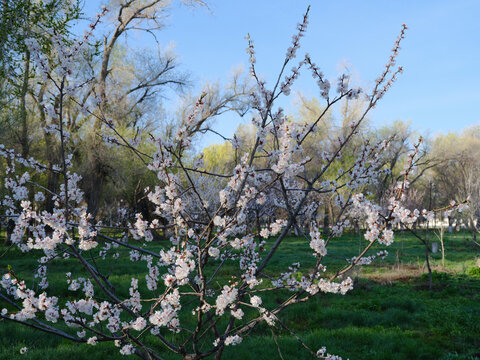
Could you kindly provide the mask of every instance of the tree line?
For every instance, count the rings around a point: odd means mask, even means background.
[[[175,54],[159,45],[154,52],[131,47],[124,40],[128,33],[141,29],[148,35],[161,30],[171,9],[169,2],[155,0],[144,2],[109,2],[108,28],[88,40],[75,59],[76,83],[65,86],[83,85],[78,100],[64,102],[66,125],[70,135],[65,144],[72,156],[75,171],[82,176],[81,188],[84,192],[89,214],[108,223],[115,222],[123,214],[141,212],[147,219],[151,218],[152,208],[143,189],[154,185],[157,177],[145,168],[143,161],[126,146],[118,146],[111,128],[97,120],[96,108],[115,125],[115,130],[132,144],[139,144],[139,150],[151,157],[156,148],[149,140],[151,136],[167,138],[177,130],[193,107],[198,94],[191,93],[192,80],[186,70],[182,70]],[[54,132],[58,124],[57,115],[48,102],[58,103],[51,84],[43,79],[25,42],[26,38],[37,38],[50,68],[55,68],[56,50],[50,35],[54,33],[58,41],[72,42],[77,35],[73,30],[75,24],[84,17],[80,1],[65,2],[61,1],[40,2],[4,0],[0,4],[1,15],[0,62],[0,142],[20,153],[25,158],[33,157],[52,167],[60,161],[60,137]],[[471,229],[475,240],[479,213],[479,181],[478,176],[480,127],[475,126],[456,133],[440,134],[425,138],[409,192],[409,208],[430,208],[446,205],[453,199],[461,201],[470,195],[472,205],[467,213],[448,216],[449,227],[463,225]],[[367,142],[373,143],[387,139],[390,145],[379,166],[384,170],[381,181],[369,189],[370,196],[381,204],[387,204],[395,185],[401,178],[407,155],[420,135],[410,122],[400,120],[380,127],[373,127],[367,120],[362,125],[365,135],[348,144],[338,168],[329,170],[332,181],[340,169],[347,170],[354,160],[356,152]],[[206,94],[201,121],[191,135],[195,143],[195,136],[207,132],[215,132],[212,120],[230,110],[248,118],[252,105],[251,93],[252,85],[242,74],[236,73],[224,87],[216,83],[204,83],[201,92]],[[318,126],[316,133],[305,142],[302,155],[307,155],[320,165],[323,152],[329,152],[339,139],[348,133],[349,125],[365,104],[363,99],[344,99],[340,110],[334,114],[329,111]],[[239,156],[255,144],[255,128],[250,125],[242,125],[235,131],[235,140],[241,145],[234,148],[231,141],[225,141],[202,148],[198,144],[188,153],[190,165],[198,161],[204,161],[203,169],[208,172],[231,172],[238,163]],[[308,123],[325,111],[318,98],[307,99],[300,94],[296,113],[288,115],[291,122]],[[60,185],[59,173],[49,172],[34,179],[47,189],[45,209],[50,212],[54,206],[54,196]],[[336,210],[332,195],[319,194],[319,201],[324,204],[318,212],[327,231]],[[174,114],[168,113],[161,105],[172,91],[181,96],[182,103]],[[210,188],[212,200],[224,184],[219,182]],[[203,2],[188,2],[186,6],[203,6]],[[254,160],[262,167],[262,158]],[[5,161],[0,172],[5,175]],[[110,147],[115,147],[115,157],[112,152]]]

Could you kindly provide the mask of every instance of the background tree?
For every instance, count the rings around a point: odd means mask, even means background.
[[[462,133],[450,133],[436,138],[432,150],[441,161],[432,173],[433,182],[435,185],[435,199],[441,204],[445,204],[454,199],[458,201],[462,196],[471,198],[471,206],[465,214],[463,219],[471,229],[474,240],[476,240],[477,225],[480,213],[479,207],[480,201],[480,181],[478,175],[480,168],[480,129],[477,127],[466,128]],[[450,226],[453,225],[454,215],[448,217]]]

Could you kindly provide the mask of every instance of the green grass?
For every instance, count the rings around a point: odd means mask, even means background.
[[[477,263],[480,254],[465,234],[454,233],[445,235],[446,259],[445,268],[441,264],[441,254],[432,254],[434,290],[428,292],[423,245],[407,234],[397,234],[395,243],[389,248],[390,256],[370,266],[360,268],[350,275],[360,277],[355,289],[344,296],[322,294],[306,303],[289,308],[279,317],[314,350],[326,345],[328,352],[352,359],[475,359],[474,355],[480,353],[480,273]],[[94,347],[82,344],[76,344],[8,322],[0,321],[0,359],[119,359],[123,358],[112,344],[100,344]],[[224,359],[279,359],[278,350],[268,327],[260,325],[239,346],[226,348]],[[307,241],[299,238],[288,238],[265,272],[272,274],[278,273],[288,265],[299,260],[305,266],[314,263]],[[120,294],[127,295],[130,278],[135,275],[144,284],[145,262],[131,263],[122,258],[100,262],[99,267],[110,273],[110,279]],[[334,239],[329,246],[329,253],[324,262],[329,272],[333,272],[344,264],[344,258],[358,255],[359,245],[367,243],[354,234],[348,234],[339,239]],[[70,271],[77,277],[83,274],[81,267],[70,260],[60,260],[49,266],[49,282],[63,302],[73,295],[65,287],[65,272]],[[0,269],[3,274],[8,264],[12,266],[16,273],[28,281],[32,281],[31,268],[36,264],[33,257],[13,248],[0,261]],[[312,359],[310,355],[295,338],[284,332],[276,331],[280,350],[285,359]],[[289,293],[283,292],[266,301],[267,308],[271,308]],[[235,268],[228,262],[221,277],[230,277]],[[26,346],[30,349],[25,355],[19,355],[19,348]],[[171,359],[177,358],[164,351],[162,358]],[[180,321],[189,322],[188,315]],[[0,246],[0,255],[6,249]],[[374,253],[382,247],[372,249]],[[0,302],[0,308],[6,306]]]

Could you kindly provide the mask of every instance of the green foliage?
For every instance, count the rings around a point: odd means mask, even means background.
[[[480,278],[480,267],[473,267],[475,268],[470,268],[467,272],[468,275],[472,277],[479,278]]]
[[[225,142],[221,144],[214,144],[207,147],[203,150],[205,166],[205,170],[210,171],[228,172],[230,169],[230,171],[234,168],[235,152],[230,142]]]

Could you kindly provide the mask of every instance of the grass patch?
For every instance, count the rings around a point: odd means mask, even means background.
[[[356,269],[349,275],[358,278],[355,289],[344,296],[327,294],[317,296],[309,302],[290,307],[279,317],[314,350],[326,345],[328,352],[352,359],[475,359],[480,350],[480,276],[477,250],[464,234],[445,234],[446,262],[442,267],[441,254],[432,254],[434,291],[427,291],[428,280],[423,257],[424,249],[422,243],[406,234],[397,234],[395,243],[388,249],[390,256],[372,265]],[[112,344],[99,344],[95,347],[74,343],[5,321],[0,321],[0,359],[90,359],[119,359],[123,358]],[[224,359],[275,359],[280,358],[269,328],[260,324],[240,346],[225,348]],[[127,260],[128,252],[121,250],[119,259],[108,258],[104,261],[98,260],[99,268],[106,272],[120,295],[127,296],[131,276],[137,277],[144,289],[145,262],[132,263]],[[266,270],[266,274],[276,274],[300,259],[302,264],[301,270],[315,261],[305,239],[291,237],[285,240],[285,245],[275,255]],[[347,234],[331,241],[324,263],[331,274],[345,264],[345,259],[357,255],[360,247],[366,243],[359,235]],[[73,277],[84,276],[83,269],[71,259],[60,259],[48,267],[48,281],[64,302],[73,294],[66,289],[65,272],[71,270]],[[18,249],[10,249],[5,257],[0,259],[0,270],[3,274],[9,264],[30,285],[33,280],[32,270],[37,263],[33,255],[21,253]],[[290,334],[276,330],[281,353],[285,359],[312,359],[311,355]],[[220,276],[226,279],[236,272],[233,264],[227,264]],[[269,309],[289,292],[283,292],[265,302]],[[166,360],[177,358],[163,350],[159,344],[152,343]],[[18,349],[26,345],[30,350],[21,357]],[[160,248],[156,243],[149,247],[156,252]],[[94,250],[92,256],[98,255],[98,250]],[[375,247],[372,253],[383,248]],[[7,247],[0,247],[1,254]],[[0,309],[6,306],[0,301]],[[183,320],[189,321],[187,314]]]

